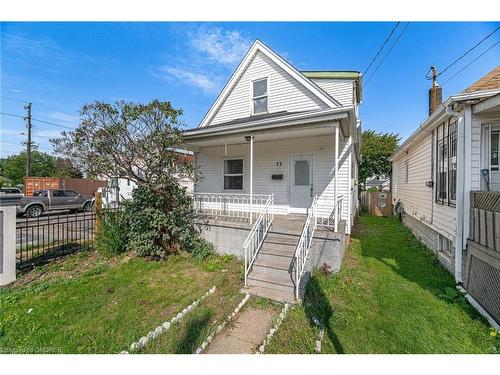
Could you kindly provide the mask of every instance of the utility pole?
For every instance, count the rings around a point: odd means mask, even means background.
[[[32,145],[31,136],[31,110],[32,104],[28,102],[28,105],[24,107],[27,111],[27,116],[25,117],[27,130],[27,136],[26,151],[27,155],[26,170],[26,177],[30,176],[31,172],[31,149]]]

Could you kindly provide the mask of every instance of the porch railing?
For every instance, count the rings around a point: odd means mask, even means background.
[[[252,211],[250,208],[250,194],[228,193],[205,193],[195,192],[192,193],[194,209],[197,214],[217,220],[238,219],[248,221],[252,215],[252,219],[259,215],[269,199],[270,195],[266,194],[252,194]]]
[[[245,288],[247,285],[247,277],[249,273],[263,242],[272,223],[274,215],[273,213],[274,197],[272,193],[268,198],[259,216],[253,226],[243,245],[244,249],[245,267],[244,271],[245,281]]]
[[[335,226],[335,219],[337,219],[337,226],[342,219],[343,196],[341,195],[337,197],[335,206],[327,217],[318,214],[317,219],[317,223],[322,226],[333,227]],[[317,205],[319,211],[321,208],[321,199],[319,199]]]
[[[314,198],[304,225],[301,236],[298,243],[295,254],[296,276],[296,298],[299,299],[299,290],[300,282],[302,277],[309,252],[312,244],[312,240],[317,224],[317,208],[318,198],[316,195]]]

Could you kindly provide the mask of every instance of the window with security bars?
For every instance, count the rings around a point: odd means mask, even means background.
[[[435,137],[436,141],[435,173],[436,173],[435,196],[437,203],[445,205],[454,206],[456,202],[456,187],[457,165],[457,124],[455,118],[450,118],[448,121],[444,122],[437,127]]]

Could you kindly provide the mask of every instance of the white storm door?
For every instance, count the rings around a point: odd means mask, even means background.
[[[290,178],[289,182],[290,188],[290,201],[289,203],[290,211],[295,212],[305,212],[305,209],[309,208],[312,202],[313,188],[313,156],[309,154],[305,155],[298,155],[290,156]]]

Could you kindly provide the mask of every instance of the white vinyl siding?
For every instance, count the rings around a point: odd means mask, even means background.
[[[393,198],[396,203],[399,199],[403,204],[405,213],[413,217],[454,242],[456,232],[456,211],[455,207],[435,203],[435,193],[436,189],[426,186],[427,181],[435,180],[432,174],[436,172],[432,167],[432,149],[433,141],[435,141],[429,132],[423,139],[410,145],[408,149],[408,155],[404,150],[393,162]],[[405,163],[408,162],[408,183],[405,182]]]
[[[333,209],[334,193],[334,134],[330,137],[319,137],[297,138],[277,141],[259,142],[257,136],[254,145],[254,172],[253,176],[254,186],[253,190],[254,194],[274,194],[274,204],[277,213],[286,214],[288,208],[289,186],[289,155],[294,154],[314,154],[313,187],[313,194],[318,195],[320,200],[327,203],[329,207],[323,214],[328,215],[328,209]],[[249,165],[249,145],[245,144],[227,145],[227,155],[224,154],[224,146],[202,147],[197,155],[197,165],[202,173],[202,180],[196,183],[195,192],[223,192],[222,177],[222,160],[230,158],[244,158],[244,186],[243,193],[249,192]],[[343,207],[343,219],[347,218],[347,209],[348,201],[347,196],[349,189],[348,176],[349,160],[341,154],[339,161],[338,194],[344,196]],[[347,142],[341,139],[340,145],[342,152],[347,152]],[[271,174],[283,174],[283,180],[271,180]]]
[[[473,116],[473,119],[471,129],[471,169],[470,173],[471,179],[471,190],[480,190],[481,188],[480,183],[481,179],[480,170],[483,168],[488,168],[488,166],[481,166],[481,129],[482,125],[480,120]]]
[[[393,199],[396,201],[400,200],[403,204],[405,212],[419,220],[424,222],[431,223],[432,188],[425,186],[425,182],[432,180],[431,161],[431,149],[432,137],[428,136],[418,143],[414,145],[408,150],[408,155],[404,150],[400,155],[393,163]],[[408,181],[405,180],[408,172]]]
[[[262,78],[268,78],[268,112],[271,113],[283,111],[295,112],[315,110],[327,108],[326,105],[307,89],[293,78],[274,62],[261,52],[258,52],[242,75],[209,124],[210,125],[218,124],[236,119],[248,117],[252,114],[252,87],[251,82]]]
[[[343,106],[349,106],[353,105],[354,99],[354,81],[350,80],[340,79],[311,79],[316,84],[328,94],[336,100]]]

